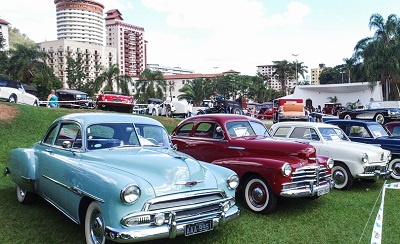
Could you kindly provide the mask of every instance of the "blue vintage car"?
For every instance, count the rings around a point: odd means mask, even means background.
[[[379,145],[384,149],[391,151],[392,157],[391,161],[389,163],[389,167],[392,171],[391,176],[396,179],[400,179],[400,137],[393,136],[381,123],[376,122],[372,121],[352,120],[330,120],[325,122],[326,123],[333,124],[339,126],[346,134],[352,141],[360,142],[363,143]]]
[[[208,231],[235,219],[241,214],[235,203],[235,190],[239,182],[238,176],[232,171],[226,168],[198,161],[187,155],[174,150],[166,130],[158,121],[143,116],[103,113],[78,113],[64,116],[55,120],[41,141],[36,143],[30,148],[20,148],[11,150],[5,173],[10,175],[17,186],[17,198],[20,203],[30,203],[39,195],[45,199],[76,223],[84,225],[86,243],[104,243],[106,239],[122,243],[150,240],[160,238],[173,238],[179,235],[190,235]]]

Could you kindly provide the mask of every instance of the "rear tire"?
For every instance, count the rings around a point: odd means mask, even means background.
[[[384,116],[380,113],[376,114],[376,115],[374,119],[375,121],[383,125],[385,121],[385,120]]]
[[[391,177],[397,180],[400,180],[400,158],[396,158],[396,159],[391,160],[389,164],[389,166],[388,168],[392,170],[391,175]]]
[[[22,203],[23,204],[29,204],[33,202],[37,199],[37,195],[34,193],[27,191],[18,185],[17,186],[17,196],[18,202]]]
[[[241,109],[235,108],[234,108],[232,113],[235,114],[240,115],[243,113],[239,110]]]
[[[344,120],[351,120],[352,119],[350,115],[348,114],[347,114],[344,116]]]
[[[277,202],[277,198],[272,191],[268,185],[265,180],[258,176],[254,176],[256,177],[249,178],[245,184],[244,197],[247,207],[253,212],[265,214],[273,210],[276,206]]]
[[[10,94],[10,98],[9,96],[8,102],[13,103],[17,103],[17,99],[15,95],[13,93],[11,96]]]

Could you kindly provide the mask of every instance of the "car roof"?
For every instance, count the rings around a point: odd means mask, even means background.
[[[337,124],[343,125],[344,124],[361,125],[375,125],[380,123],[373,121],[355,120],[348,120],[338,119],[336,120],[329,120],[324,123],[328,123]]]
[[[87,94],[87,93],[76,90],[63,89],[59,89],[55,91],[58,93],[71,94]]]
[[[290,126],[294,126],[299,127],[303,126],[304,127],[308,127],[325,128],[329,127],[333,128],[337,128],[337,126],[335,125],[323,123],[316,122],[312,122],[294,121],[283,121],[285,122],[280,122],[273,125],[271,126],[273,127]]]
[[[163,127],[163,125],[158,121],[154,119],[143,116],[137,115],[117,113],[104,113],[90,112],[88,113],[76,113],[65,115],[55,120],[54,122],[65,120],[73,121],[77,122],[81,124],[85,127],[91,124],[102,123],[133,123],[148,124],[157,125]]]
[[[198,115],[191,117],[188,118],[181,122],[194,121],[198,122],[201,121],[211,120],[216,121],[221,124],[227,121],[236,120],[245,120],[257,122],[262,123],[260,120],[255,118],[243,115],[230,114],[226,114],[220,113],[222,114],[206,114]]]

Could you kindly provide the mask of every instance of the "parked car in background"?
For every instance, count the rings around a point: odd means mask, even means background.
[[[171,135],[171,139],[177,150],[190,155],[199,160],[226,167],[236,172],[240,178],[240,187],[245,204],[251,211],[264,214],[273,210],[276,206],[278,197],[285,197],[294,198],[301,197],[316,198],[329,192],[333,186],[331,178],[331,169],[333,165],[333,160],[323,156],[317,156],[315,148],[306,144],[280,141],[270,138],[267,128],[260,120],[243,115],[223,114],[206,114],[188,118],[180,122]]]
[[[391,108],[379,107],[371,105],[368,106],[362,109],[347,110],[343,110],[338,114],[339,119],[352,120],[372,120],[382,124],[393,121],[400,120],[400,112],[399,108]]]
[[[390,132],[393,136],[400,136],[400,121],[392,121],[394,122],[389,122],[384,125]]]
[[[119,114],[95,113],[68,114],[54,121],[40,142],[35,143],[31,148],[18,148],[11,151],[5,171],[17,185],[17,198],[20,203],[30,203],[39,195],[45,199],[76,223],[84,225],[86,243],[104,243],[105,239],[123,243],[144,241],[162,238],[173,238],[180,235],[191,235],[213,230],[237,218],[241,212],[235,203],[235,190],[239,183],[239,178],[233,171],[226,168],[198,161],[187,155],[173,150],[167,131],[158,121],[141,116]],[[29,219],[33,226],[37,225],[34,219]]]
[[[257,118],[262,120],[269,119],[273,119],[274,115],[276,112],[276,111],[274,107],[272,102],[267,102],[269,103],[264,103],[259,107],[261,107],[257,114]]]
[[[325,103],[323,108],[322,109],[322,113],[325,114],[329,115],[333,115],[337,116],[341,111],[345,109],[345,107],[340,103]]]
[[[278,98],[280,99],[276,99],[272,102],[274,103],[274,107],[276,111],[273,118],[273,122],[275,123],[283,121],[308,121],[309,119],[308,115],[306,114],[303,102],[303,99],[299,98]]]
[[[99,109],[104,110],[108,110],[120,112],[125,112],[132,113],[134,108],[134,101],[133,97],[128,95],[124,93],[113,92],[109,91],[106,91],[98,95],[96,103],[96,107]]]
[[[77,90],[63,89],[59,89],[55,91],[58,98],[58,102],[60,107],[73,108],[93,108],[93,102],[88,99],[88,94]]]
[[[31,105],[36,106],[40,105],[39,104],[39,100],[36,96],[29,93],[25,91],[24,84],[18,81],[14,80],[9,80],[0,78],[0,100],[3,100],[12,103],[18,103]]]
[[[342,129],[350,139],[350,140],[367,144],[378,145],[384,149],[391,151],[392,158],[389,164],[389,169],[392,170],[391,176],[396,179],[400,179],[400,137],[396,137],[391,134],[383,125],[379,123],[374,121],[348,120],[332,120],[325,122],[327,123],[336,125]]]
[[[181,117],[186,118],[188,113],[188,102],[185,100],[167,100],[165,101],[155,108],[156,114],[152,114],[155,115],[170,117]]]
[[[311,122],[283,122],[272,125],[271,130],[271,135],[275,138],[291,141],[296,141],[310,144],[315,147],[318,155],[322,155],[330,157],[334,160],[334,166],[332,170],[332,177],[335,183],[335,189],[349,189],[352,185],[355,179],[370,179],[375,180],[381,177],[385,178],[389,176],[388,164],[391,158],[391,151],[385,150],[378,146],[369,145],[362,143],[352,142],[338,126],[323,123]]]

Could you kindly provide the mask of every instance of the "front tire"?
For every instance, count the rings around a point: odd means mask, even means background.
[[[233,114],[241,115],[243,113],[239,110],[241,109],[235,108],[233,110]]]
[[[166,110],[166,117],[170,117],[171,119],[172,115],[172,112],[170,107],[167,107]]]
[[[245,185],[244,196],[246,203],[247,207],[253,212],[265,214],[273,210],[276,206],[277,202],[277,198],[272,191],[268,185],[265,180],[258,176],[248,179]]]
[[[393,170],[392,171],[391,174],[391,177],[397,180],[400,180],[400,159],[398,158],[391,160],[389,164],[389,169]]]
[[[375,117],[375,119],[374,120],[379,123],[383,125],[385,121],[385,120],[384,116],[380,113],[378,113]]]
[[[17,186],[17,198],[19,203],[25,204],[29,204],[35,201],[37,197],[38,196],[34,193],[27,191],[18,185]]]
[[[86,213],[84,226],[85,232],[86,243],[100,244],[104,244],[105,242],[105,222],[102,214],[101,209],[97,202],[93,201],[94,202],[91,202],[87,209]]]
[[[342,190],[349,189],[352,185],[354,181],[354,179],[350,172],[348,168],[345,164],[341,163],[335,163],[334,167],[332,169],[332,177],[334,181],[335,185],[334,187],[337,189]]]

